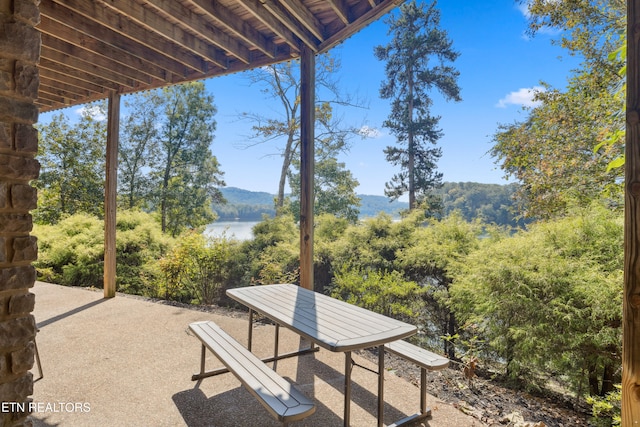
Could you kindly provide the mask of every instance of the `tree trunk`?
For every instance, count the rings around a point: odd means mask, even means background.
[[[447,329],[448,336],[453,336],[455,333],[457,324],[454,313],[450,312],[448,316]],[[454,342],[450,342],[445,340],[448,348],[444,348],[448,358],[452,360],[455,359],[455,347]]]
[[[600,396],[604,396],[614,390],[614,373],[615,371],[613,366],[609,364],[605,364],[602,379],[601,391]]]
[[[589,390],[590,396],[595,396],[599,395],[600,390],[598,378],[597,370],[595,365],[590,365],[588,370],[589,372],[588,376],[589,384]]]
[[[414,166],[415,161],[414,138],[412,124],[413,126],[413,111],[414,107],[413,103],[414,87],[412,67],[409,66],[407,71],[408,75],[408,90],[409,94],[408,111],[408,119],[409,123],[408,136],[408,163],[409,209],[416,209],[415,187]]]
[[[276,215],[278,215],[280,210],[284,205],[284,196],[286,181],[287,173],[289,169],[293,152],[293,146],[294,136],[291,132],[288,136],[288,138],[283,157],[283,160],[278,188],[278,193],[276,203]]]

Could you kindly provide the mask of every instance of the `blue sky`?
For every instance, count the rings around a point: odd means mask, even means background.
[[[551,44],[552,35],[539,34],[532,38],[527,37],[525,12],[512,0],[481,1],[477,0],[456,1],[440,0],[438,4],[441,11],[441,27],[446,30],[460,56],[454,64],[460,72],[459,84],[462,90],[462,103],[445,102],[434,95],[435,103],[431,112],[440,116],[444,137],[438,142],[444,152],[438,166],[444,181],[470,181],[486,183],[506,183],[502,172],[487,153],[491,146],[491,138],[500,123],[511,123],[526,117],[521,108],[530,103],[531,91],[543,81],[560,88],[565,86],[571,70],[576,68],[579,62],[562,49]],[[363,124],[375,130],[376,138],[354,139],[350,151],[340,158],[359,181],[358,193],[383,195],[385,182],[397,171],[384,159],[383,149],[395,141],[381,125],[390,112],[389,101],[380,99],[377,92],[384,77],[384,63],[374,58],[373,47],[389,42],[386,25],[381,20],[360,31],[331,53],[341,59],[339,74],[340,86],[346,91],[368,99],[369,108],[365,110],[353,109],[344,115],[344,121],[357,126]],[[248,123],[236,120],[241,111],[268,111],[269,103],[256,87],[249,87],[247,77],[241,74],[208,80],[207,86],[216,98],[218,126],[213,150],[221,164],[227,185],[258,191],[276,192],[281,162],[274,145],[261,145],[243,149],[238,148],[246,141]]]
[[[563,89],[571,72],[580,62],[550,42],[555,35],[539,34],[532,38],[527,37],[525,11],[513,0],[495,0],[490,2],[477,0],[456,1],[440,0],[438,4],[441,14],[441,28],[446,30],[460,56],[454,65],[460,71],[461,103],[445,102],[434,93],[433,114],[441,116],[440,124],[444,134],[439,143],[443,153],[438,165],[444,181],[462,182],[505,183],[502,172],[487,153],[491,146],[491,138],[500,123],[505,124],[524,119],[523,106],[530,105],[533,88],[539,87],[541,81]],[[343,121],[354,126],[365,126],[374,130],[372,138],[354,139],[350,151],[341,157],[360,184],[356,191],[361,194],[383,195],[385,183],[397,172],[384,158],[383,149],[395,141],[381,125],[390,112],[390,102],[379,98],[378,91],[384,76],[384,64],[373,56],[374,46],[386,44],[390,40],[383,19],[370,25],[333,50],[332,54],[340,59],[342,65],[337,75],[343,91],[358,95],[367,101],[369,109],[352,109],[344,114]],[[217,129],[212,151],[220,163],[226,185],[276,194],[281,163],[275,143],[256,145],[246,149],[249,123],[237,120],[241,112],[256,112],[277,115],[277,103],[264,97],[257,86],[251,86],[245,73],[206,80],[205,85],[215,97]],[[47,121],[46,113],[40,120]]]

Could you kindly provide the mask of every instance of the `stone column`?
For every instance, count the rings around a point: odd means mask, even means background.
[[[35,208],[37,202],[36,191],[29,183],[38,176],[39,164],[35,158],[37,147],[37,133],[33,125],[37,122],[38,112],[35,102],[39,83],[37,64],[40,53],[40,34],[35,28],[39,21],[39,0],[0,0],[0,426],[31,426],[28,403],[33,392],[33,380],[29,369],[33,367],[36,327],[33,314],[35,299],[30,290],[36,280],[35,271],[31,264],[37,257],[36,238],[30,235],[32,228],[32,219],[29,211]]]

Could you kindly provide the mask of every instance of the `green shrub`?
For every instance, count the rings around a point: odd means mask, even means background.
[[[76,214],[61,221],[54,225],[35,225],[33,234],[39,238],[39,258],[34,264],[38,272],[39,279],[67,286],[102,287],[104,266],[104,224],[102,220],[86,214]],[[117,219],[116,256],[116,283],[118,291],[143,295],[156,296],[158,275],[157,261],[171,246],[172,240],[161,233],[159,225],[150,215],[137,211],[124,211],[118,213]]]
[[[232,276],[237,259],[234,255],[238,246],[237,241],[222,237],[206,237],[194,231],[181,236],[173,249],[160,262],[160,269],[164,276],[164,298],[203,304],[212,304],[218,301],[222,290],[229,284],[229,280]]]
[[[391,317],[409,320],[416,317],[421,310],[420,304],[422,288],[414,282],[406,281],[398,271],[387,272],[348,270],[344,269],[335,275],[331,296],[345,301]]]
[[[621,358],[621,318],[623,270],[622,255],[622,216],[594,206],[587,211],[562,219],[537,223],[511,237],[483,241],[479,249],[468,256],[460,270],[456,272],[451,290],[452,308],[461,322],[478,325],[478,332],[492,350],[494,359],[505,362],[505,374],[515,380],[543,384],[549,372],[556,379],[567,383],[577,395],[604,395],[611,390]]]
[[[621,425],[621,384],[615,384],[615,391],[608,393],[603,397],[593,396],[595,397],[587,397],[586,401],[592,407],[593,425],[599,427],[613,427]]]

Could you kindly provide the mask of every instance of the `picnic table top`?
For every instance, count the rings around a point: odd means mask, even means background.
[[[336,299],[292,284],[276,284],[230,289],[226,291],[228,296],[285,327],[316,343],[321,347],[336,352],[344,352],[376,346],[401,339],[416,333],[417,329],[415,326]]]

